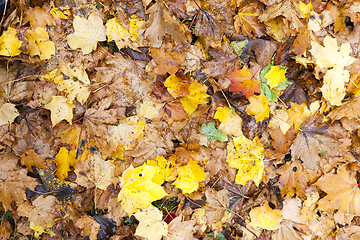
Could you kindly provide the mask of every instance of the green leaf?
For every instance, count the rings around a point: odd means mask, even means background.
[[[220,234],[219,232],[214,240],[227,240],[224,235],[220,232]]]
[[[276,91],[272,90],[270,90],[269,86],[266,84],[268,83],[260,82],[261,92],[267,99],[268,101],[277,102],[278,100],[276,93]]]
[[[206,126],[206,124],[203,124],[201,127],[201,134],[209,136],[208,137],[208,141],[215,140],[217,140],[223,142],[228,141],[228,136],[224,134],[220,131],[215,128],[215,124],[213,121]]]
[[[260,74],[260,78],[261,82],[267,83],[267,81],[265,77],[264,77],[267,73],[268,72],[270,71],[271,67],[272,65],[273,67],[273,62],[270,63],[261,70]]]
[[[293,83],[291,82],[289,82],[285,77],[285,81],[278,84],[279,85],[275,88],[278,90],[285,90],[288,85],[289,87],[289,85]]]
[[[240,56],[242,55],[244,49],[248,43],[249,41],[247,38],[246,40],[240,41],[234,41],[229,44],[233,47],[233,48],[237,55]]]

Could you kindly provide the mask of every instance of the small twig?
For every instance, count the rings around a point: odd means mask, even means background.
[[[186,33],[187,34],[188,34],[197,16],[197,14],[195,14],[189,27]]]
[[[325,6],[319,14],[323,13],[326,9],[330,3],[331,2],[333,1],[331,0],[329,0]]]
[[[256,72],[255,72],[250,80],[252,80],[257,73],[258,73],[261,68],[262,70],[262,67],[264,64],[268,59],[268,57],[260,66]]]

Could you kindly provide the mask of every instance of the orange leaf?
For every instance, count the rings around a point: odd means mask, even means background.
[[[252,78],[253,74],[249,72],[245,66],[240,70],[236,70],[227,76],[231,82],[230,87],[229,85],[229,90],[235,93],[241,93],[245,95],[248,98],[254,95],[254,93],[260,93],[260,82],[257,80]]]

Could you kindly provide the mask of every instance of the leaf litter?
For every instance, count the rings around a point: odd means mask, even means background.
[[[11,2],[2,22],[0,44],[0,237],[18,239],[140,239],[355,239],[359,228],[359,128],[358,26],[360,22],[359,5],[356,1],[302,1],[288,0],[238,1],[162,0],[85,2],[54,0],[46,3],[26,0]]]

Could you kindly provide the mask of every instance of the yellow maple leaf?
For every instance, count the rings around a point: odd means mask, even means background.
[[[28,54],[29,53],[32,57],[36,55],[38,55],[39,56],[41,60],[50,59],[52,54],[53,56],[55,53],[55,44],[50,39],[49,41],[49,36],[46,30],[42,28],[38,27],[34,30],[28,29],[24,35],[28,40],[29,42],[26,48]]]
[[[131,165],[123,172],[122,177],[119,178],[121,190],[118,196],[118,201],[121,201],[121,205],[125,212],[126,212],[130,215],[135,212],[139,209],[149,207],[152,202],[160,199],[167,195],[163,188],[158,184],[152,181],[153,178],[156,172],[156,167],[143,164],[142,166],[135,168]]]
[[[309,18],[310,16],[310,12],[313,11],[313,7],[311,2],[308,4],[306,4],[300,1],[298,4],[300,10],[304,16],[305,18]]]
[[[350,56],[351,50],[350,43],[342,43],[340,48],[338,52],[337,39],[329,36],[325,36],[323,43],[324,47],[314,41],[311,41],[312,48],[309,50],[316,59],[316,65],[321,68],[332,68],[336,66],[342,68],[351,64],[357,60]]]
[[[14,104],[10,103],[6,103],[0,106],[0,126],[6,124],[11,124],[18,115],[19,117],[19,113]]]
[[[58,70],[56,67],[55,69],[51,71],[46,73],[47,74],[43,74],[39,75],[39,79],[43,81],[44,80],[51,81],[53,81],[57,84],[61,81],[63,80],[63,76],[62,74],[58,74]]]
[[[18,49],[20,48],[22,44],[20,40],[18,39],[16,30],[13,28],[9,27],[7,31],[4,31],[0,38],[0,55],[7,56],[15,56],[20,54],[22,52]]]
[[[260,95],[256,97],[252,96],[249,99],[250,103],[247,108],[246,111],[249,115],[251,115],[255,116],[256,121],[262,121],[264,118],[269,117],[270,110],[268,106],[269,104],[268,100],[267,99],[264,95]]]
[[[199,182],[203,181],[205,178],[205,173],[203,168],[198,165],[196,161],[190,158],[189,159],[188,164],[184,166],[182,166],[177,169],[178,175],[178,176],[177,180],[173,183],[177,188],[181,189],[183,193],[191,193],[197,190],[199,186]]]
[[[35,232],[34,234],[35,238],[39,238],[43,233],[49,234],[51,236],[56,236],[56,234],[52,231],[52,227],[55,225],[56,221],[51,221],[47,223],[46,228],[42,226],[38,226],[32,221],[30,221],[30,228],[34,230]]]
[[[183,106],[185,111],[187,112],[189,116],[197,109],[198,105],[202,104],[206,104],[208,103],[208,99],[206,98],[211,97],[206,93],[207,91],[207,87],[203,84],[198,83],[200,82],[195,81],[190,84],[189,89],[190,94],[181,98],[180,101],[181,102]]]
[[[86,72],[86,66],[82,64],[76,65],[78,66],[74,66],[70,63],[66,65],[63,65],[61,69],[64,75],[68,76],[71,80],[75,80],[73,79],[75,78],[80,81],[84,84],[88,86],[90,85],[90,81],[88,76]]]
[[[231,109],[230,109],[226,106],[224,107],[219,107],[215,109],[216,111],[215,116],[214,114],[214,119],[218,119],[221,123],[227,122],[225,121],[227,120],[230,113],[231,113]]]
[[[151,205],[148,208],[144,209],[139,209],[139,211],[134,214],[135,218],[139,221],[139,224],[136,229],[135,235],[142,237],[148,240],[159,240],[163,237],[161,236],[166,236],[168,233],[168,226],[166,222],[162,221],[163,217],[163,215],[161,211],[157,208]]]
[[[285,81],[285,78],[286,70],[283,69],[278,66],[271,66],[271,69],[266,73],[264,77],[267,79],[267,83],[271,89],[272,89],[278,86],[280,83]]]
[[[350,74],[348,70],[344,70],[342,69],[338,66],[335,67],[327,71],[323,78],[323,85],[320,89],[324,97],[331,105],[335,105],[338,106],[342,105],[342,101],[346,94],[346,92],[345,83],[349,82]]]
[[[67,178],[68,174],[68,171],[70,171],[70,166],[75,166],[76,164],[76,159],[75,161],[76,156],[76,152],[72,150],[73,151],[68,151],[66,148],[62,147],[61,146],[59,151],[55,157],[54,162],[55,162],[57,166],[57,170],[56,174],[60,179],[64,179]]]
[[[73,101],[75,98],[82,104],[84,104],[87,100],[90,94],[90,90],[89,87],[85,86],[81,83],[79,82],[75,82],[71,80],[64,80],[60,82],[59,81],[57,89],[61,91],[63,91],[67,94],[66,97],[69,103],[73,103]]]
[[[197,81],[193,81],[189,84],[188,82],[181,79],[174,74],[173,74],[168,77],[164,83],[164,86],[166,86],[169,93],[175,98],[180,97],[180,101],[182,104],[184,109],[188,114],[189,116],[197,109],[198,105],[208,103],[207,98],[210,96],[206,93],[208,88],[203,84],[201,84]]]
[[[184,81],[180,78],[178,77],[174,74],[172,74],[165,80],[164,85],[167,89],[171,96],[172,96],[175,98],[177,98],[189,94],[189,86],[188,82]]]
[[[55,18],[64,19],[69,19],[72,14],[70,10],[68,9],[62,10],[59,8],[51,8],[50,13],[53,17],[53,18],[57,19]]]
[[[77,16],[74,17],[73,25],[74,29],[74,33],[67,36],[66,39],[71,49],[75,49],[80,48],[85,55],[89,53],[97,48],[97,41],[106,41],[106,30],[102,20],[100,16],[94,12],[89,15],[88,19]]]
[[[264,163],[263,161],[264,157],[263,153],[264,149],[257,136],[253,141],[248,139],[243,135],[239,137],[233,138],[233,140],[228,142],[227,149],[227,156],[226,160],[230,167],[238,169],[235,182],[237,184],[245,185],[249,181],[253,180],[258,187],[262,179],[264,172]]]
[[[282,210],[273,209],[269,207],[268,202],[263,205],[252,209],[249,214],[251,219],[250,226],[256,229],[276,230],[277,229],[281,227],[281,225],[280,224],[283,218],[282,215]]]
[[[64,119],[68,121],[71,125],[72,123],[73,113],[72,109],[77,107],[72,103],[68,103],[66,98],[63,96],[52,96],[52,101],[44,106],[45,109],[49,109],[51,112],[51,119],[53,126],[54,126],[60,122]]]
[[[154,182],[160,185],[165,181],[170,181],[175,179],[174,173],[175,175],[176,171],[177,170],[172,167],[175,165],[176,156],[175,155],[171,155],[167,161],[163,156],[158,156],[156,157],[156,161],[152,160],[148,160],[147,163],[149,166],[153,166],[157,167],[156,172],[152,180]]]
[[[127,46],[130,46],[131,44],[130,38],[131,36],[127,29],[124,27],[119,23],[118,22],[115,17],[113,18],[108,20],[105,25],[106,29],[106,34],[108,38],[108,41],[115,41],[116,44],[118,48],[119,49],[123,48]]]

